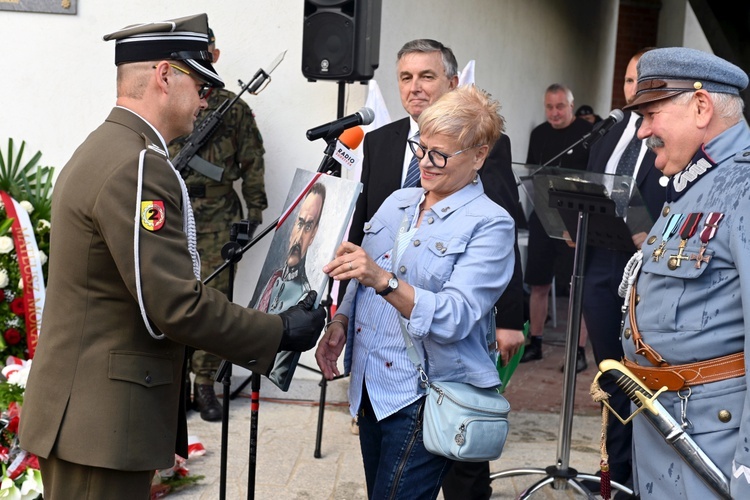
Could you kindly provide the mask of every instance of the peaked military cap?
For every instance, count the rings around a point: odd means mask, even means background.
[[[116,40],[115,55],[115,65],[128,63],[157,60],[180,60],[197,73],[199,77],[215,87],[224,87],[224,83],[211,64],[213,57],[208,49],[209,39],[208,19],[206,13],[169,20],[127,26],[103,37],[105,41]]]
[[[673,47],[650,50],[641,57],[637,66],[638,80],[636,97],[625,109],[632,109],[642,104],[666,98],[684,92],[692,92],[703,89],[709,92],[724,93],[736,95],[748,86],[748,75],[739,67],[715,55],[699,50],[682,47]]]

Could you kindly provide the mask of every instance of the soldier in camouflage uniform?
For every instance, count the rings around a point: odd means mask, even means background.
[[[201,275],[204,279],[223,263],[221,249],[229,240],[229,230],[232,224],[243,219],[241,201],[233,185],[235,181],[241,180],[241,190],[248,209],[247,219],[250,223],[250,236],[262,221],[262,211],[268,207],[264,184],[263,142],[252,111],[244,100],[239,99],[224,116],[223,120],[209,141],[198,153],[201,158],[223,169],[222,181],[218,182],[188,168],[185,180],[190,197],[195,218],[201,264]],[[222,360],[213,355],[199,350],[193,353],[189,360],[189,368],[195,375],[193,399],[193,408],[199,411],[205,421],[219,421],[223,410],[216,397],[213,378]],[[214,89],[207,99],[208,107],[199,114],[197,123],[227,100],[237,95],[225,89]],[[228,293],[228,274],[224,272],[216,276],[208,285]],[[209,29],[209,50],[213,52],[215,64],[221,52],[216,48],[214,33]],[[179,151],[187,137],[177,139],[170,144],[170,156],[174,157]]]

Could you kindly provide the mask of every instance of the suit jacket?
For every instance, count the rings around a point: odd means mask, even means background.
[[[349,233],[349,241],[360,245],[364,235],[364,226],[371,218],[386,198],[393,192],[401,188],[403,170],[404,154],[409,132],[410,121],[408,117],[385,125],[365,135],[361,179],[363,190],[358,198]],[[502,135],[488,157],[480,173],[486,194],[496,203],[505,209],[517,221],[520,205],[515,178],[512,173],[510,141],[507,135]],[[497,304],[497,327],[519,330],[523,328],[524,319],[523,308],[523,281],[520,255],[516,241],[514,248],[516,259],[513,277]],[[339,304],[347,284],[343,282],[340,286]]]
[[[208,351],[222,358],[265,373],[273,363],[283,331],[281,319],[230,303],[222,292],[202,284],[195,276],[183,226],[182,191],[173,167],[168,163],[163,143],[153,129],[137,115],[123,108],[115,108],[106,120],[76,151],[56,181],[52,210],[50,272],[41,334],[26,389],[20,433],[21,447],[44,458],[53,454],[72,463],[130,471],[154,470],[173,466],[179,423],[186,432],[180,399],[185,345]],[[163,225],[148,231],[146,218],[135,205],[140,153],[144,152],[142,199],[162,206]],[[139,273],[144,307],[152,325],[167,338],[155,340],[147,331],[136,299]],[[140,238],[136,247],[134,233]]]
[[[656,156],[649,148],[643,157],[636,176],[636,183],[653,222],[657,219],[666,198],[666,189],[659,185],[659,180],[662,175],[660,171],[653,166]],[[587,170],[593,172],[604,173],[608,161],[625,130],[630,118],[631,112],[626,110],[624,119],[613,126],[608,133],[591,147]]]

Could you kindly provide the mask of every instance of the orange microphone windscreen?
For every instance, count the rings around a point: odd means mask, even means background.
[[[363,129],[359,125],[351,128],[347,129],[339,136],[338,140],[347,147],[351,150],[355,149],[359,146],[363,139],[364,135]]]

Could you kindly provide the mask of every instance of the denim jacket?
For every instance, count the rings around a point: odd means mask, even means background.
[[[424,215],[420,225],[403,254],[399,256],[394,271],[400,281],[409,283],[415,290],[415,304],[409,319],[403,318],[418,350],[425,356],[424,367],[432,380],[446,380],[466,382],[479,387],[492,387],[500,384],[494,361],[489,355],[486,336],[491,323],[493,306],[508,284],[514,268],[514,222],[510,215],[485,195],[482,184],[478,180],[432,206]],[[391,390],[387,363],[364,362],[352,365],[355,344],[355,336],[369,330],[379,335],[397,336],[392,345],[401,347],[396,364],[411,368],[416,383],[418,374],[408,359],[399,323],[384,317],[372,318],[372,325],[364,324],[363,319],[356,316],[356,309],[369,300],[386,300],[352,279],[337,313],[349,317],[345,361],[345,373],[352,373],[352,384],[361,384],[362,376],[357,370],[368,370],[367,382],[370,395],[379,388],[370,385],[381,385],[384,392]],[[365,226],[365,235],[362,246],[371,258],[377,261],[393,251],[394,241],[405,213],[410,223],[423,194],[422,188],[407,188],[394,192]],[[366,357],[377,357],[377,353],[367,352]]]

